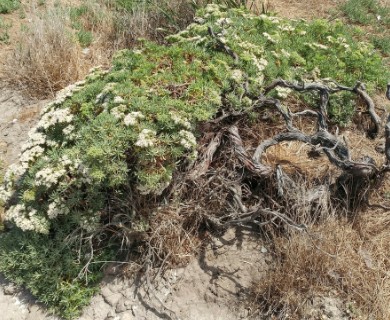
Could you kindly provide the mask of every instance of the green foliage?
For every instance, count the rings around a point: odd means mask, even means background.
[[[386,55],[390,55],[390,38],[388,35],[390,28],[390,7],[382,6],[378,0],[347,0],[341,7],[341,9],[351,22],[369,26],[374,31],[374,35],[370,36],[369,39],[377,49],[381,50]]]
[[[20,164],[11,168],[6,175],[3,189],[0,193],[7,201],[7,219],[14,227],[1,237],[0,270],[13,280],[28,287],[40,299],[67,317],[74,317],[93,291],[76,278],[85,262],[77,259],[88,255],[89,245],[68,239],[81,239],[101,232],[103,225],[114,218],[128,223],[128,231],[147,230],[147,217],[140,214],[136,199],[146,196],[158,199],[170,183],[175,171],[185,168],[197,158],[196,137],[200,123],[210,120],[220,111],[249,111],[253,113],[257,98],[263,91],[265,86],[278,77],[291,81],[305,81],[328,82],[330,78],[351,87],[359,80],[365,82],[369,90],[385,85],[388,77],[381,60],[371,45],[353,41],[353,32],[339,22],[331,23],[321,20],[311,21],[289,21],[265,15],[255,16],[241,8],[235,9],[210,5],[198,12],[197,20],[185,30],[166,39],[172,45],[163,46],[143,41],[137,50],[124,50],[117,53],[109,73],[96,69],[82,82],[65,89],[54,102],[47,105],[36,127],[30,132],[28,141],[23,147]],[[330,101],[330,114],[335,121],[347,122],[353,110],[350,95],[342,93]],[[275,89],[273,94],[282,100],[292,93]],[[302,94],[316,109],[318,97]],[[225,45],[237,54],[237,60],[228,54]],[[98,279],[98,271],[90,267],[91,276]],[[74,11],[75,22],[85,11]],[[96,258],[106,250],[96,247]],[[111,208],[121,208],[115,218]]]
[[[97,291],[97,284],[100,279],[98,270],[102,264],[95,264],[90,267],[90,277],[87,285],[84,279],[79,277],[79,273],[86,262],[89,252],[85,251],[85,247],[78,247],[78,243],[66,236],[73,231],[70,227],[75,225],[67,221],[60,221],[64,224],[53,226],[53,231],[50,236],[42,235],[32,232],[24,232],[15,228],[7,232],[0,233],[0,272],[17,284],[25,287],[42,302],[49,306],[53,312],[67,319],[72,319],[79,315],[80,309],[88,304],[90,299]]]
[[[375,47],[376,48],[382,51],[385,55],[390,56],[390,36],[382,35],[384,36],[373,36],[371,37],[371,41]]]
[[[340,6],[343,11],[351,21],[366,25],[374,25],[372,26],[380,25],[390,27],[390,7],[381,6],[378,0],[349,0]]]
[[[19,8],[20,4],[20,1],[18,0],[0,0],[0,14],[9,13]]]
[[[286,21],[279,18],[263,15],[256,17],[249,15],[239,9],[227,11],[217,10],[211,13],[204,9],[201,14],[206,18],[206,23],[199,25],[192,25],[186,30],[176,35],[167,38],[173,41],[187,42],[192,39],[206,47],[213,48],[219,47],[214,39],[210,39],[206,25],[210,23],[215,34],[223,33],[220,39],[230,47],[240,58],[239,67],[245,69],[254,90],[251,94],[256,94],[261,86],[277,78],[283,78],[292,81],[321,81],[321,79],[331,79],[352,86],[359,80],[365,82],[371,90],[385,86],[389,73],[384,71],[381,57],[375,53],[373,46],[367,43],[355,41],[353,35],[359,31],[347,27],[340,22],[330,23],[324,20],[316,20],[309,23],[303,20],[295,21]],[[343,119],[347,121],[351,111],[345,109],[342,101],[346,100],[343,96],[348,97],[346,92],[340,98],[335,100],[330,111],[332,116],[336,119]],[[243,23],[243,16],[247,19]]]

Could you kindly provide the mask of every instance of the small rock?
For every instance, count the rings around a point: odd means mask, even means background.
[[[264,253],[268,253],[268,251],[263,245],[261,248],[261,253],[266,254]]]
[[[121,320],[140,320],[140,319],[136,317],[132,317],[134,316],[130,313],[128,311],[126,314],[125,312],[122,316],[121,314]]]
[[[5,286],[4,285],[3,290],[5,295],[13,295],[17,293],[18,292],[18,288],[14,285],[13,284],[9,284]]]
[[[114,311],[112,310],[110,310],[107,315],[105,319],[106,320],[113,320],[118,318],[118,317]]]
[[[117,303],[115,311],[118,313],[121,313],[131,309],[132,305],[131,301],[127,301],[127,300],[123,298]]]
[[[118,302],[122,297],[122,294],[118,292],[113,292],[107,287],[103,287],[101,291],[101,295],[103,296],[104,301],[112,307],[115,307]]]

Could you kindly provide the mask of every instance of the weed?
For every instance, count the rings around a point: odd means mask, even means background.
[[[3,223],[4,217],[4,204],[2,200],[0,200],[0,232],[3,231],[4,227]],[[3,182],[4,176],[4,168],[3,163],[0,159],[0,184],[4,183]]]
[[[19,8],[20,4],[20,1],[18,0],[0,0],[0,14],[4,14],[9,13]]]
[[[3,20],[0,16],[0,43],[10,44],[9,43],[10,37],[8,31],[8,30],[11,26],[11,25],[3,21]]]
[[[352,22],[356,22],[365,25],[378,25],[390,26],[390,8],[383,6],[381,6],[378,0],[349,0],[341,5],[341,9]]]
[[[375,48],[379,49],[386,55],[390,55],[390,39],[387,33],[390,27],[390,7],[382,6],[378,0],[348,0],[340,7],[348,19],[352,22],[368,26],[371,30],[370,33],[374,35],[367,37],[374,44]]]
[[[81,30],[77,32],[77,37],[79,42],[81,46],[85,48],[90,46],[93,40],[93,36],[91,32],[89,31]]]
[[[0,234],[0,272],[17,284],[25,287],[43,303],[49,306],[52,311],[67,319],[72,319],[80,313],[80,309],[88,304],[91,297],[97,290],[97,283],[100,279],[98,270],[102,264],[95,264],[89,267],[93,272],[88,279],[88,283],[79,275],[89,253],[84,247],[80,247],[67,236],[72,232],[72,223],[64,220],[61,226],[55,227],[51,236],[44,236],[32,233],[26,233],[14,228],[9,231]],[[107,260],[99,254],[96,259]]]
[[[385,55],[390,56],[390,36],[389,36],[383,35],[385,36],[373,36],[371,37],[371,41],[377,49],[381,50]]]

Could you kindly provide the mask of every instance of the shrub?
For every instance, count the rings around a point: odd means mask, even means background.
[[[80,308],[87,305],[93,294],[97,292],[97,284],[100,279],[99,269],[102,264],[95,264],[90,267],[91,273],[87,283],[79,278],[85,276],[80,274],[81,266],[87,262],[89,252],[78,246],[76,239],[68,236],[73,232],[72,223],[62,220],[62,226],[53,226],[53,232],[49,238],[34,232],[23,232],[16,228],[6,232],[0,233],[0,253],[1,259],[0,272],[17,284],[28,288],[33,295],[37,297],[39,301],[49,306],[50,310],[62,316],[67,319],[74,318],[79,314]]]
[[[369,44],[355,42],[340,21],[332,24],[322,20],[310,22],[285,20],[268,15],[255,16],[243,9],[228,9],[211,4],[198,12],[195,22],[183,31],[166,39],[172,44],[164,47],[144,40],[137,50],[124,50],[117,53],[113,60],[113,67],[107,73],[99,69],[92,71],[86,79],[63,90],[54,102],[47,105],[37,125],[29,134],[29,139],[23,147],[20,163],[9,168],[5,176],[4,186],[0,192],[7,203],[7,219],[12,231],[6,233],[0,253],[0,268],[10,278],[28,287],[43,301],[53,306],[65,316],[73,316],[84,301],[77,299],[63,305],[72,290],[68,289],[71,283],[77,292],[87,290],[80,279],[76,279],[76,270],[87,269],[92,263],[81,261],[77,264],[77,252],[88,252],[94,264],[106,245],[96,236],[108,231],[104,229],[105,224],[125,225],[127,232],[134,232],[138,235],[148,230],[148,220],[153,210],[153,206],[165,201],[164,194],[175,174],[188,168],[197,157],[197,137],[199,133],[199,125],[226,111],[248,111],[254,108],[266,85],[278,77],[293,81],[313,81],[330,83],[328,77],[352,87],[357,80],[364,80],[372,90],[386,82],[381,60]],[[47,258],[41,266],[25,266],[25,261],[43,255],[42,251],[65,255],[65,272],[46,280],[52,283],[65,283],[65,289],[56,289],[51,298],[47,297],[55,285],[40,286],[35,280],[43,276],[35,270],[43,270],[54,262]],[[343,117],[344,101],[342,97],[331,101],[334,117]],[[64,248],[63,242],[70,238],[81,239],[82,248],[74,248],[74,241]],[[276,90],[272,93],[284,100],[291,92]],[[17,266],[8,265],[9,255]],[[19,243],[25,243],[26,251],[20,249]],[[21,237],[18,241],[6,240]]]

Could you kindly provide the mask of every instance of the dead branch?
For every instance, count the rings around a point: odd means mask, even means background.
[[[268,86],[264,89],[264,95],[266,95],[272,90],[279,86],[280,87],[288,88],[299,92],[308,91],[318,91],[320,95],[320,113],[322,117],[327,118],[327,109],[329,101],[330,94],[342,91],[347,91],[352,92],[358,95],[363,99],[366,104],[370,117],[375,127],[370,134],[372,137],[376,137],[380,133],[381,125],[381,121],[378,115],[375,110],[375,105],[373,101],[366,91],[365,86],[361,82],[357,82],[354,88],[352,88],[341,85],[334,81],[329,81],[332,86],[321,83],[303,83],[299,84],[290,82],[282,79],[279,79],[274,81]],[[326,122],[322,122],[324,128],[326,128],[325,123]],[[390,89],[387,90],[390,92]]]
[[[195,165],[194,169],[188,174],[187,178],[190,180],[194,180],[206,173],[209,167],[213,160],[214,155],[221,143],[221,139],[225,131],[224,130],[220,130],[214,137],[209,144],[207,148],[203,154],[202,153],[202,158],[200,162],[199,163]]]
[[[365,102],[367,106],[371,119],[375,126],[375,128],[371,134],[372,138],[378,135],[380,131],[381,125],[381,121],[379,117],[375,111],[375,105],[373,101],[369,95],[367,94],[365,86],[360,82],[358,82],[355,87],[353,91],[359,95]]]
[[[219,47],[222,49],[229,55],[234,59],[235,63],[238,63],[239,59],[238,55],[227,45],[221,41],[217,35],[214,32],[210,26],[209,25],[208,30],[209,35],[217,41]]]
[[[390,164],[390,116],[389,114],[386,125],[385,126],[385,154],[387,159],[387,163]],[[388,92],[390,92],[390,89],[389,90],[388,88]],[[389,89],[390,87],[390,85],[389,84]]]
[[[238,132],[238,128],[235,126],[231,126],[228,130],[230,138],[233,144],[235,153],[238,158],[245,168],[251,172],[257,175],[265,177],[270,175],[272,172],[272,168],[261,164],[261,163],[253,159],[250,159],[244,148],[242,140]]]

